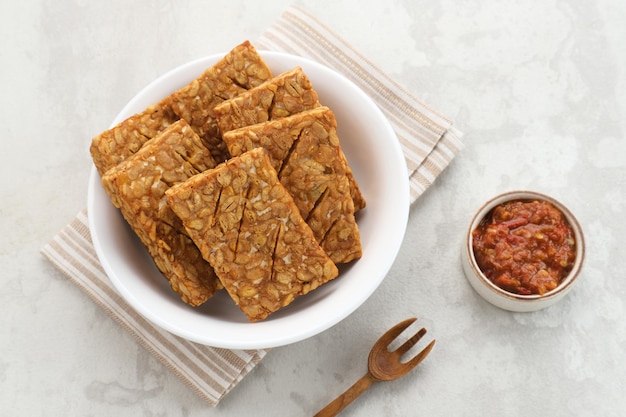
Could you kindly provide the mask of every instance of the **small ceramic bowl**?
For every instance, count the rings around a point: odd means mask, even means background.
[[[492,304],[503,309],[516,312],[529,312],[539,310],[552,305],[563,298],[572,288],[580,272],[584,258],[585,247],[583,234],[580,224],[571,212],[562,204],[551,197],[533,191],[511,191],[497,196],[488,201],[476,212],[471,221],[465,236],[462,253],[462,262],[465,274],[469,282],[479,295]],[[561,211],[573,229],[576,246],[575,260],[572,269],[556,288],[541,295],[521,295],[504,290],[487,278],[480,268],[474,255],[472,233],[479,225],[484,217],[495,207],[503,203],[517,200],[540,200],[548,202]]]

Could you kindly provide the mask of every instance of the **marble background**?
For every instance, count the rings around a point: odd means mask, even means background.
[[[292,1],[284,0],[270,2],[177,0],[91,2],[83,0],[35,0],[0,3],[0,68],[2,136],[0,158],[0,256],[2,269],[0,287],[0,414],[4,416],[242,416],[311,415],[362,375],[370,345],[389,325],[416,314],[438,341],[434,351],[416,372],[402,380],[376,386],[342,415],[428,416],[449,415],[478,416],[622,416],[626,411],[626,286],[623,241],[626,231],[626,4],[622,0],[562,1],[477,0],[300,1],[323,21],[419,97],[453,119],[465,135],[466,148],[411,210],[408,232],[398,258],[384,283],[361,308],[341,323],[312,339],[276,349],[214,409],[210,409],[41,256],[38,250],[86,205],[87,179],[92,164],[87,149],[91,136],[105,129],[124,104],[152,79],[177,65],[257,37]],[[536,313],[515,314],[499,310],[477,297],[462,274],[459,258],[461,239],[472,214],[486,198],[518,187],[547,193],[566,203],[581,221],[587,238],[587,259],[579,285],[560,304]]]

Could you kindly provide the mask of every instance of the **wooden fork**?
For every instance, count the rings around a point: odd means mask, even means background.
[[[376,382],[394,380],[406,374],[418,365],[430,352],[435,344],[435,340],[431,341],[427,346],[411,359],[405,362],[400,361],[401,357],[418,342],[427,331],[424,327],[393,351],[388,350],[390,343],[418,319],[410,318],[399,323],[390,329],[379,338],[371,349],[368,359],[368,372],[342,394],[317,413],[314,417],[326,417],[335,416],[366,390]]]

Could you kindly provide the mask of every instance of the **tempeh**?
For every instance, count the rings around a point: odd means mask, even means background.
[[[337,276],[337,267],[317,243],[310,228],[306,225],[288,192],[280,182],[265,149],[258,148],[245,153],[170,189],[166,193],[168,204],[182,220],[190,236],[213,267],[225,288],[251,322],[262,320],[272,313],[289,304],[298,296],[305,294]]]
[[[107,171],[102,178],[102,185],[115,206],[119,208],[123,216],[148,250],[158,268],[168,280],[173,290],[179,294],[184,302],[194,306],[200,305],[213,295],[221,286],[211,266],[202,257],[199,251],[187,234],[180,220],[171,210],[166,202],[165,191],[172,186],[186,180],[192,176],[215,166],[215,162],[210,153],[202,144],[199,137],[184,120],[179,120],[145,143],[141,149],[116,166]]]
[[[258,86],[272,77],[271,70],[249,42],[245,42],[234,49],[217,64],[207,70],[199,77],[188,85],[175,92],[171,97],[171,104],[173,112],[179,117],[186,120],[202,139],[205,145],[212,153],[217,162],[221,162],[229,158],[226,147],[222,141],[215,118],[214,107],[224,101],[239,95],[247,90]]]
[[[287,116],[320,106],[317,93],[313,88],[309,79],[299,66],[268,80],[264,83],[218,105],[214,109],[219,129],[222,135],[227,131]]]

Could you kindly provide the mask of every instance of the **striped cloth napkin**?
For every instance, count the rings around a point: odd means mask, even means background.
[[[254,44],[257,49],[281,51],[307,57],[332,68],[348,77],[376,101],[395,129],[406,157],[411,187],[411,202],[415,201],[448,165],[462,147],[461,133],[454,128],[451,121],[420,101],[391,79],[306,10],[298,6],[291,6],[283,14]],[[269,350],[231,350],[206,346],[190,342],[157,327],[133,310],[117,292],[101,267],[93,246],[88,226],[87,211],[83,210],[42,249],[42,254],[134,337],[142,345],[210,405],[214,406],[259,363]]]

